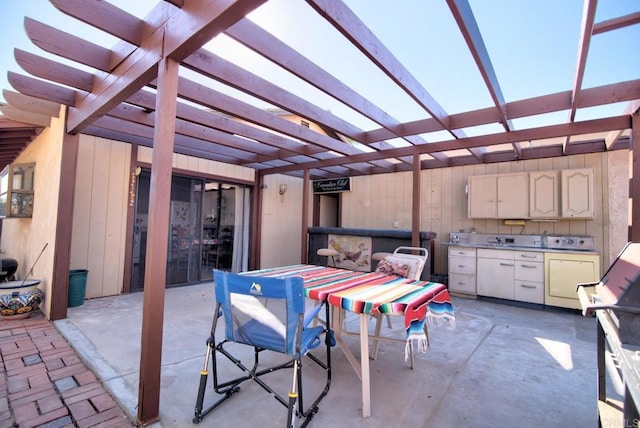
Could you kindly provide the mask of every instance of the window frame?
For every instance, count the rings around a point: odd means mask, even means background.
[[[34,193],[35,181],[35,163],[18,163],[8,165],[0,174],[0,218],[31,218],[33,214]],[[22,198],[31,201],[29,209],[16,212],[13,209],[15,205],[13,201],[15,195],[22,195]],[[32,169],[30,180],[20,180],[20,186],[16,188],[16,171],[21,169],[25,170]],[[4,208],[1,206],[4,202]],[[25,181],[27,185],[25,188]]]

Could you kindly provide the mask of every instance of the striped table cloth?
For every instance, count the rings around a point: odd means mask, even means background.
[[[247,272],[243,274],[273,277],[300,276],[304,281],[306,297],[316,300],[326,300],[332,305],[357,314],[381,314],[404,315],[404,323],[407,334],[407,341],[418,340],[418,350],[426,351],[427,339],[423,329],[425,322],[455,327],[455,318],[450,296],[445,284],[415,280],[372,272],[358,272],[335,268],[302,264]]]

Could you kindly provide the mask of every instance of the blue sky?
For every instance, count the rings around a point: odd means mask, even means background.
[[[505,99],[511,101],[572,89],[583,5],[583,0],[469,0],[482,34]],[[488,107],[493,103],[444,0],[346,0],[346,4],[353,10],[449,114]],[[251,18],[386,111],[390,115],[402,122],[429,117],[406,94],[394,87],[386,76],[367,62],[361,53],[344,41],[332,27],[300,0],[271,0],[253,14]],[[4,18],[0,31],[3,42],[0,48],[0,87],[12,90],[6,80],[7,70],[23,73],[13,61],[13,48],[17,47],[47,57],[51,57],[30,43],[24,32],[23,17],[27,15],[110,48],[116,41],[109,36],[87,31],[87,26],[61,14],[47,0],[0,0],[0,12]],[[583,88],[640,78],[640,25],[636,25],[594,36],[584,77]],[[367,130],[377,126],[353,111],[226,38],[221,37],[210,45],[215,52],[274,82]],[[640,11],[640,0],[599,0],[596,22]],[[114,5],[143,18],[158,0],[110,0]],[[513,121],[517,129],[531,126],[537,121],[565,122],[567,111],[538,118]],[[603,109],[578,112],[577,121],[602,115]],[[492,125],[466,131],[469,135],[500,130]],[[606,109],[605,115],[620,114],[625,105],[615,105]],[[426,137],[431,141],[441,139],[437,133]],[[268,105],[243,97],[261,107]],[[208,85],[219,88],[218,83],[209,81]]]

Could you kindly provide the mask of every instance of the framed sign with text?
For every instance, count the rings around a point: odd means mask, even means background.
[[[324,193],[332,193],[350,191],[350,178],[338,178],[334,179],[330,179],[318,180],[313,181],[313,190],[315,194]]]

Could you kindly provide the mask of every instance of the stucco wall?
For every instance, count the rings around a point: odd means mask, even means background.
[[[263,199],[261,223],[261,237],[262,247],[260,253],[260,268],[265,268],[301,263],[302,206],[303,180],[299,178],[282,175],[267,175],[264,180],[265,188],[257,190],[262,192]],[[286,185],[287,189],[283,196],[279,194],[279,188],[281,184]]]
[[[33,265],[33,272],[28,278],[41,280],[39,287],[45,292],[45,300],[40,308],[47,318],[50,312],[52,283],[55,248],[55,236],[57,219],[62,140],[64,121],[59,118],[52,118],[51,127],[45,129],[19,156],[13,163],[35,163],[34,196],[33,214],[31,218],[8,218],[3,220],[1,248],[4,252],[4,256],[16,259],[19,264],[16,277],[23,280]]]

